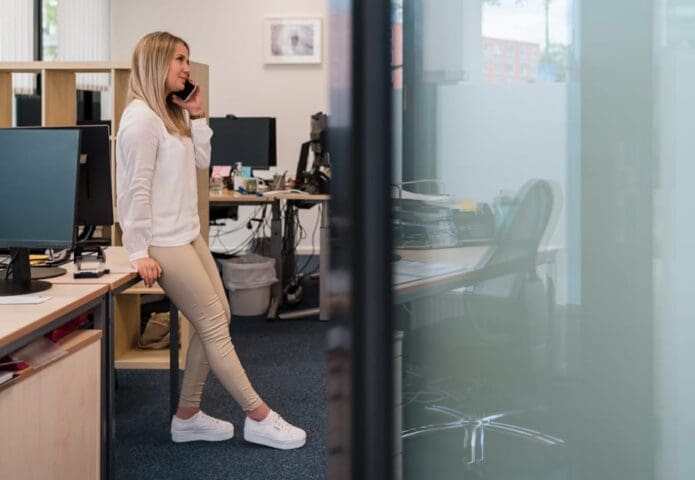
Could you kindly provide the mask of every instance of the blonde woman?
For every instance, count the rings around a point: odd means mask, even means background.
[[[205,380],[211,367],[221,383],[246,413],[243,436],[247,441],[281,449],[299,448],[306,443],[306,432],[288,423],[266,405],[253,388],[237,356],[229,334],[230,310],[219,274],[206,242],[201,238],[197,204],[196,168],[207,169],[209,165],[211,131],[207,124],[201,102],[200,87],[185,103],[171,93],[183,90],[190,73],[188,45],[185,41],[166,32],[154,32],[142,38],[134,50],[127,106],[123,112],[117,139],[117,174],[118,208],[124,246],[132,263],[148,287],[157,281],[171,300],[193,325],[195,332],[190,342],[178,409],[171,422],[171,435],[174,442],[227,440],[234,435],[234,427],[231,423],[210,417],[200,410],[200,400]]]

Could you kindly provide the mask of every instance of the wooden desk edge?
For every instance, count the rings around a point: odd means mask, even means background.
[[[120,288],[138,278],[137,272],[132,272],[127,274],[123,274],[123,276],[116,280],[108,284],[111,290],[116,290]],[[99,279],[94,279],[97,280]],[[96,283],[98,282],[93,282]]]
[[[262,196],[247,194],[241,194],[237,192],[231,192],[226,190],[219,194],[209,194],[209,204],[222,203],[237,203],[241,204],[260,203],[273,203],[275,200],[274,196]]]
[[[314,194],[290,192],[281,192],[267,196],[261,196],[249,194],[242,194],[225,190],[220,194],[210,194],[209,199],[209,204],[220,203],[237,203],[241,204],[248,203],[272,203],[277,200],[299,200],[320,202],[330,200],[330,195],[326,194]]]
[[[71,270],[66,275],[69,279],[65,279],[62,277],[57,277],[54,279],[46,279],[54,285],[104,285],[110,290],[116,290],[131,282],[137,278],[137,272],[121,273],[123,274],[113,273],[105,274],[104,276],[95,278],[74,278]]]
[[[459,270],[440,275],[434,275],[430,277],[418,279],[393,285],[393,290],[397,303],[399,298],[416,296],[429,290],[435,290],[439,288],[450,284],[457,285],[450,287],[453,289],[465,286],[467,280],[473,279],[476,275],[477,264],[483,257],[485,252],[481,252],[479,257],[476,261],[476,266],[470,267],[463,267]],[[536,260],[536,265],[549,264],[555,262],[558,253],[560,249],[556,247],[549,247],[538,252]],[[480,248],[478,247],[461,247],[464,248]]]
[[[0,338],[0,348],[7,346],[27,335],[33,331],[68,313],[70,310],[74,310],[81,305],[87,304],[105,294],[109,291],[108,285],[102,285],[99,288],[83,297],[78,298],[54,311],[48,314],[43,316],[5,336]],[[50,294],[50,290],[46,290],[46,294]]]

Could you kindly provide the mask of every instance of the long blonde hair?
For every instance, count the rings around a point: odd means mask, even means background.
[[[133,53],[127,103],[135,99],[139,99],[145,102],[162,120],[168,132],[190,137],[191,133],[184,110],[170,101],[166,94],[166,81],[170,64],[174,56],[176,47],[179,43],[184,45],[190,53],[189,45],[182,39],[167,32],[153,32],[144,36],[138,43]]]

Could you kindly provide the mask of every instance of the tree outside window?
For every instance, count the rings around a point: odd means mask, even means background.
[[[42,25],[42,37],[43,49],[42,56],[43,60],[56,60],[58,53],[57,28],[57,10],[58,0],[43,0]]]

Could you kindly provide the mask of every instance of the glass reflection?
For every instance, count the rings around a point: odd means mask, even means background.
[[[394,337],[403,354],[396,357],[399,432],[397,478],[574,479],[686,479],[695,476],[695,456],[689,455],[689,434],[695,418],[687,407],[695,400],[695,380],[689,367],[693,359],[695,289],[691,280],[695,238],[688,206],[693,202],[692,124],[695,70],[695,0],[612,1],[588,0],[405,0],[393,3],[394,66],[394,86],[393,277],[397,330]]]

